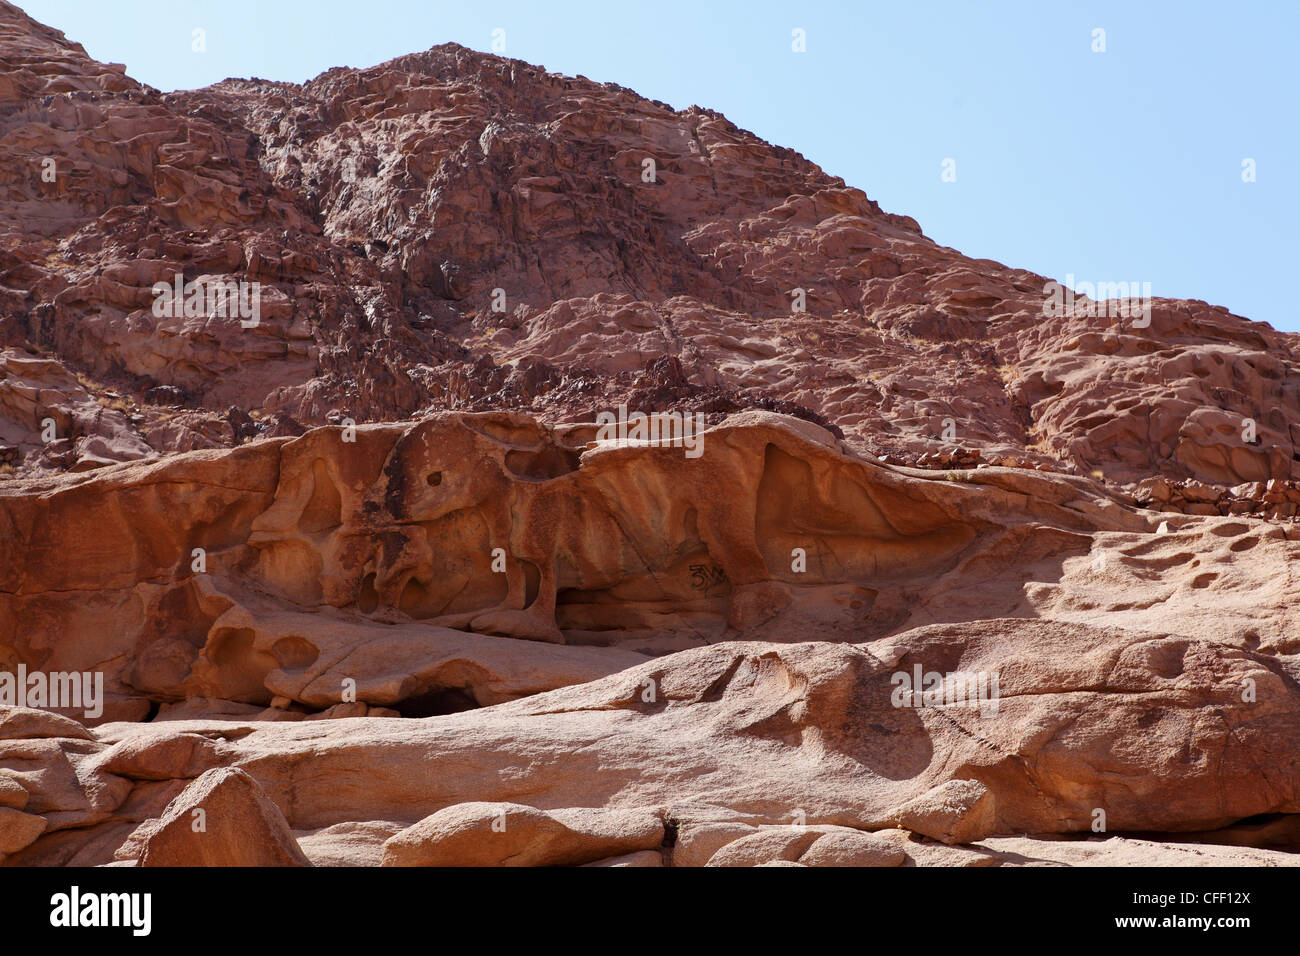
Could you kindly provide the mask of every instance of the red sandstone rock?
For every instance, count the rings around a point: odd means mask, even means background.
[[[664,838],[663,821],[656,812],[635,810],[600,811],[581,807],[546,812],[522,805],[468,802],[443,809],[386,840],[383,850],[383,866],[436,866],[567,865],[587,863],[635,852],[657,850]]]
[[[298,866],[310,864],[295,841],[278,807],[268,798],[255,779],[237,769],[219,768],[207,771],[187,787],[169,805],[161,818],[143,823],[118,857],[127,859],[137,847],[140,866]]]
[[[1296,339],[1197,301],[1155,299],[1146,329],[1123,317],[1045,316],[1045,277],[954,253],[791,151],[769,146],[707,109],[676,111],[620,88],[557,76],[540,68],[447,45],[364,70],[334,69],[303,85],[233,79],[204,90],[158,95],[6,5],[0,11],[11,79],[0,97],[6,199],[0,202],[0,341],[19,366],[25,347],[88,378],[91,392],[43,396],[37,413],[56,417],[66,449],[32,441],[33,410],[0,399],[0,441],[28,468],[71,468],[241,440],[223,420],[230,405],[253,411],[248,432],[265,435],[275,414],[307,422],[389,420],[423,409],[518,407],[559,422],[620,402],[715,412],[762,406],[836,425],[855,449],[929,462],[955,439],[968,452],[1135,481],[1157,473],[1224,484],[1300,476],[1296,458]],[[151,285],[183,272],[186,282],[205,277],[260,283],[262,308],[256,329],[223,316],[155,317]],[[96,422],[77,411],[89,397],[129,410]],[[52,184],[38,175],[45,155],[65,164]],[[642,158],[656,160],[656,182],[642,182]],[[792,313],[791,290],[805,289],[805,313]]]
[[[1199,301],[1155,299],[1146,327],[1128,318],[1046,314],[1046,278],[943,248],[836,177],[696,106],[682,112],[623,90],[447,44],[368,69],[333,69],[302,85],[242,79],[164,96],[0,0],[0,668],[104,674],[103,714],[0,706],[0,851],[6,865],[928,865],[1292,863],[1300,801],[1300,639],[1295,632],[1300,495],[1298,339]],[[702,415],[702,454],[602,438],[596,415],[618,408]],[[899,675],[996,675],[996,708],[897,699]],[[257,319],[223,308],[155,309],[175,281],[257,283]],[[1169,844],[1093,833],[1100,810],[1108,831],[1163,833]]]

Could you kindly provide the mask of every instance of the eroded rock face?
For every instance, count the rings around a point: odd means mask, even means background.
[[[859,459],[818,426],[766,412],[735,416],[706,431],[698,459],[670,447],[623,447],[592,439],[589,427],[549,428],[517,414],[443,414],[411,424],[323,429],[230,452],[202,451],[52,480],[10,483],[0,514],[18,542],[2,569],[5,653],[33,670],[110,670],[109,691],[123,701],[178,708],[167,721],[84,724],[38,711],[11,711],[1,724],[0,766],[29,796],[13,808],[48,822],[12,860],[46,862],[140,860],[143,837],[195,776],[228,767],[247,773],[283,813],[308,859],[337,862],[591,863],[654,850],[671,865],[703,865],[756,827],[831,826],[880,837],[772,843],[770,835],[729,852],[745,865],[985,864],[1003,859],[987,848],[956,853],[878,842],[896,827],[969,849],[994,834],[1127,832],[1213,831],[1253,817],[1297,813],[1300,702],[1295,638],[1287,626],[1298,543],[1267,521],[1181,515],[1158,522],[1088,480],[1007,468],[938,474]],[[496,856],[440,816],[461,805],[522,805],[540,820]],[[630,845],[544,814],[661,809],[662,839]],[[161,519],[179,493],[202,523]],[[98,514],[95,546],[82,558],[78,545],[89,514]],[[85,610],[89,581],[105,596],[96,615]],[[930,674],[946,681],[934,700]]]
[[[37,670],[107,671],[112,720],[132,702],[155,704],[201,697],[314,712],[345,702],[399,709],[488,705],[603,676],[663,652],[731,639],[860,641],[929,620],[964,621],[996,616],[1082,616],[1093,577],[1094,534],[1114,535],[1113,562],[1143,567],[1154,523],[1085,483],[996,468],[969,474],[969,480],[899,470],[856,458],[817,426],[763,412],[736,416],[698,436],[706,452],[693,460],[672,447],[634,448],[583,440],[592,428],[550,429],[518,414],[442,414],[415,424],[315,430],[299,439],[259,443],[229,454],[202,452],[41,486],[11,483],[0,497],[0,519],[17,545],[0,559],[0,648],[10,661]],[[1293,543],[1240,525],[1199,534],[1285,562]],[[1040,589],[1026,595],[1015,580],[992,583],[990,569],[1011,554],[1042,569]],[[1224,594],[1220,614],[1256,577],[1208,571],[1198,588]],[[1271,627],[1256,614],[1258,640],[1285,641],[1281,620]],[[97,531],[89,542],[83,532],[92,514]]]
[[[215,759],[250,775],[284,814],[306,850],[329,858],[348,845],[351,858],[395,863],[579,863],[660,847],[676,865],[754,864],[778,859],[813,865],[823,854],[807,859],[829,827],[839,833],[817,865],[924,862],[927,853],[894,843],[898,852],[852,835],[903,827],[953,843],[977,844],[990,834],[1092,834],[1100,810],[1108,832],[1186,831],[1204,840],[1204,831],[1262,815],[1298,812],[1300,698],[1292,673],[1273,657],[1218,643],[1012,620],[919,628],[869,644],[731,642],[670,655],[583,685],[440,718],[243,723],[221,719],[166,724],[116,723],[98,729],[84,747],[108,750],[84,784],[70,780],[70,796],[83,801],[109,768],[123,787],[97,816],[64,820],[94,835],[125,815],[126,782],[157,789],[165,767],[183,778],[203,764],[175,736],[210,739],[202,761]],[[995,708],[957,704],[895,707],[896,675],[911,671],[914,659],[945,674],[997,671],[1001,685]],[[659,845],[638,828],[633,842],[620,842],[624,824],[602,813],[665,821]],[[494,821],[505,811],[510,842],[487,840]],[[38,859],[44,837],[27,849],[27,859]],[[718,857],[733,842],[768,833]],[[1241,692],[1248,681],[1257,691],[1248,702]]]
[[[1154,299],[1145,318],[1047,311],[1046,278],[948,250],[792,151],[769,146],[708,109],[675,110],[622,89],[447,45],[366,70],[334,69],[303,85],[238,80],[164,96],[0,1],[0,852],[4,865],[384,865],[855,866],[1292,862],[1300,810],[1300,693],[1297,339],[1201,302]],[[695,445],[613,441],[596,416],[619,408],[701,416]],[[154,306],[177,282],[258,284],[258,315]],[[102,676],[97,706],[17,697],[1,682],[16,673]]]
[[[590,440],[591,427],[550,429],[516,413],[440,414],[415,424],[317,429],[298,439],[258,443],[231,453],[202,452],[41,484],[11,483],[0,491],[0,520],[17,546],[0,557],[0,652],[15,667],[107,672],[107,720],[131,714],[129,707],[208,697],[302,713],[353,702],[417,715],[491,704],[603,676],[664,652],[733,639],[862,641],[926,622],[1030,617],[1087,622],[1102,610],[1133,628],[1163,629],[1289,653],[1295,648],[1284,617],[1296,544],[1269,524],[1196,518],[1167,535],[1091,482],[996,467],[957,475],[909,471],[859,459],[817,426],[765,412],[734,416],[699,436],[705,453],[692,460],[678,448],[622,447]]]

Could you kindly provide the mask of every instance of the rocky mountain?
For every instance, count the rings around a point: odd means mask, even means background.
[[[447,44],[366,70],[334,69],[302,85],[247,79],[164,95],[0,0],[0,852],[6,865],[342,864],[873,865],[1292,863],[1300,840],[1300,637],[1295,616],[1300,535],[1300,339],[1196,300],[1055,297],[1050,278],[959,254],[790,150],[769,145],[704,107],[679,111],[630,91]],[[187,826],[195,806],[214,821],[206,834]]]

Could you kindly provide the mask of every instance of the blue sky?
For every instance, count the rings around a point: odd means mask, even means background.
[[[1063,280],[1151,282],[1154,295],[1203,299],[1289,331],[1300,331],[1300,312],[1292,286],[1300,244],[1300,2],[1032,1],[903,0],[886,3],[535,2],[352,0],[17,0],[29,14],[64,31],[98,59],[125,63],[131,76],[164,90],[199,87],[232,75],[302,82],[333,66],[365,67],[450,40],[491,52],[493,29],[505,30],[506,54],[560,72],[619,83],[680,109],[695,104],[716,109],[768,141],[794,148],[894,212],[913,216],[932,239],[961,251]],[[205,29],[206,52],[192,51],[193,29]],[[805,31],[806,53],[792,51],[794,29]],[[945,159],[955,160],[956,181],[942,181]],[[1255,161],[1255,182],[1241,179],[1245,159]],[[1105,52],[1092,52],[1097,29],[1104,30]]]

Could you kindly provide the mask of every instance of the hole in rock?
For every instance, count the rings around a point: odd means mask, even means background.
[[[420,718],[445,715],[475,709],[480,706],[467,690],[462,688],[443,688],[426,692],[407,698],[392,707],[404,718]]]
[[[313,463],[313,488],[312,493],[299,521],[300,530],[306,534],[314,534],[337,527],[341,524],[342,499],[329,475],[326,463],[320,458]]]
[[[360,611],[369,614],[378,608],[379,598],[375,585],[376,574],[372,572],[365,576],[357,597],[357,605]]]
[[[507,445],[535,445],[543,434],[541,428],[533,420],[516,418],[509,412],[494,414],[480,414],[468,417],[462,423],[465,428],[478,434]]]
[[[305,638],[295,635],[282,638],[276,641],[272,647],[272,652],[283,669],[300,669],[308,667],[314,663],[319,656],[319,650]]]
[[[207,639],[208,632],[217,615],[206,609],[193,580],[189,580],[159,597],[156,604],[149,610],[146,625],[142,631],[135,660],[127,673],[127,682],[138,691],[148,694],[171,695],[181,693],[179,685],[184,682]]]
[[[670,816],[665,818],[664,823],[664,836],[661,846],[670,849],[676,846],[680,825],[679,821]]]
[[[432,617],[445,606],[445,602],[440,603],[435,600],[436,596],[431,589],[412,576],[407,581],[403,587],[398,600],[398,609],[414,618]]]
[[[208,644],[208,656],[215,669],[215,682],[220,688],[219,696],[248,703],[269,704],[271,696],[264,683],[268,672],[279,663],[270,655],[255,649],[255,631],[250,628],[230,628],[213,635]]]
[[[435,471],[428,475],[426,479],[427,484],[432,487],[435,487],[441,484],[442,480],[442,471]]]
[[[548,445],[537,451],[513,450],[505,455],[505,465],[516,476],[531,480],[547,480],[560,477],[577,470],[580,462],[580,456],[576,452],[553,445]]]
[[[531,607],[538,595],[540,584],[540,569],[533,563],[521,560],[525,576],[525,608]]]

